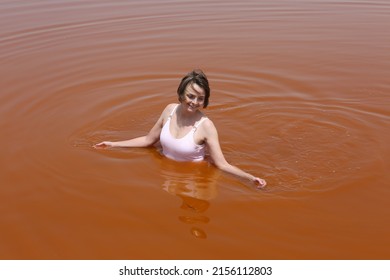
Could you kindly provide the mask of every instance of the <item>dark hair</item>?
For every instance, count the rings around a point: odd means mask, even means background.
[[[181,102],[184,95],[185,90],[188,85],[195,83],[205,91],[205,98],[203,106],[203,109],[207,107],[209,102],[210,90],[209,83],[207,78],[203,71],[199,69],[195,69],[182,78],[181,82],[179,85],[177,90],[178,96],[179,101]]]

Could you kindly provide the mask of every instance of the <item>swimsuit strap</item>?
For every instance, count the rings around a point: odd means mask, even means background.
[[[179,105],[180,104],[176,104],[176,105],[172,111],[171,112],[168,118],[169,119],[171,119],[176,110]]]
[[[193,127],[193,131],[195,132],[199,126],[203,121],[207,119],[207,117],[205,117],[203,118],[197,122],[195,124]]]

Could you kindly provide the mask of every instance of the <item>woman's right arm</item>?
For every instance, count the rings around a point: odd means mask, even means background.
[[[156,143],[159,139],[160,135],[164,122],[164,121],[169,114],[171,109],[172,105],[168,105],[164,110],[157,121],[147,135],[127,140],[121,141],[104,141],[93,146],[94,148],[117,147],[147,147],[151,146]]]

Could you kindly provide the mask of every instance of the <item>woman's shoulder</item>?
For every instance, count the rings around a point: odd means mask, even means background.
[[[167,105],[164,109],[161,114],[161,116],[165,124],[166,119],[168,118],[171,113],[175,108],[178,104],[176,103],[171,103]]]
[[[168,104],[165,108],[164,111],[168,111],[169,113],[172,112],[172,111],[175,107],[179,105],[178,103],[172,103]]]
[[[206,118],[206,120],[204,122],[207,127],[210,127],[215,129],[216,128],[213,121],[209,118]]]
[[[166,106],[163,111],[163,114],[167,114],[168,112],[168,115],[171,113],[178,104],[176,103],[171,103],[167,105]]]
[[[204,116],[201,125],[201,127],[205,134],[208,134],[216,132],[216,128],[212,120],[206,116]]]

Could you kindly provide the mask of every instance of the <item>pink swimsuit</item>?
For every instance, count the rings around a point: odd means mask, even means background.
[[[160,142],[162,146],[162,153],[167,157],[174,160],[179,161],[203,161],[205,154],[205,145],[199,145],[195,143],[194,138],[194,134],[199,125],[207,118],[203,118],[194,125],[190,132],[183,137],[178,139],[172,136],[170,129],[170,122],[173,115],[177,108],[178,104],[172,111],[162,129],[160,136]]]

